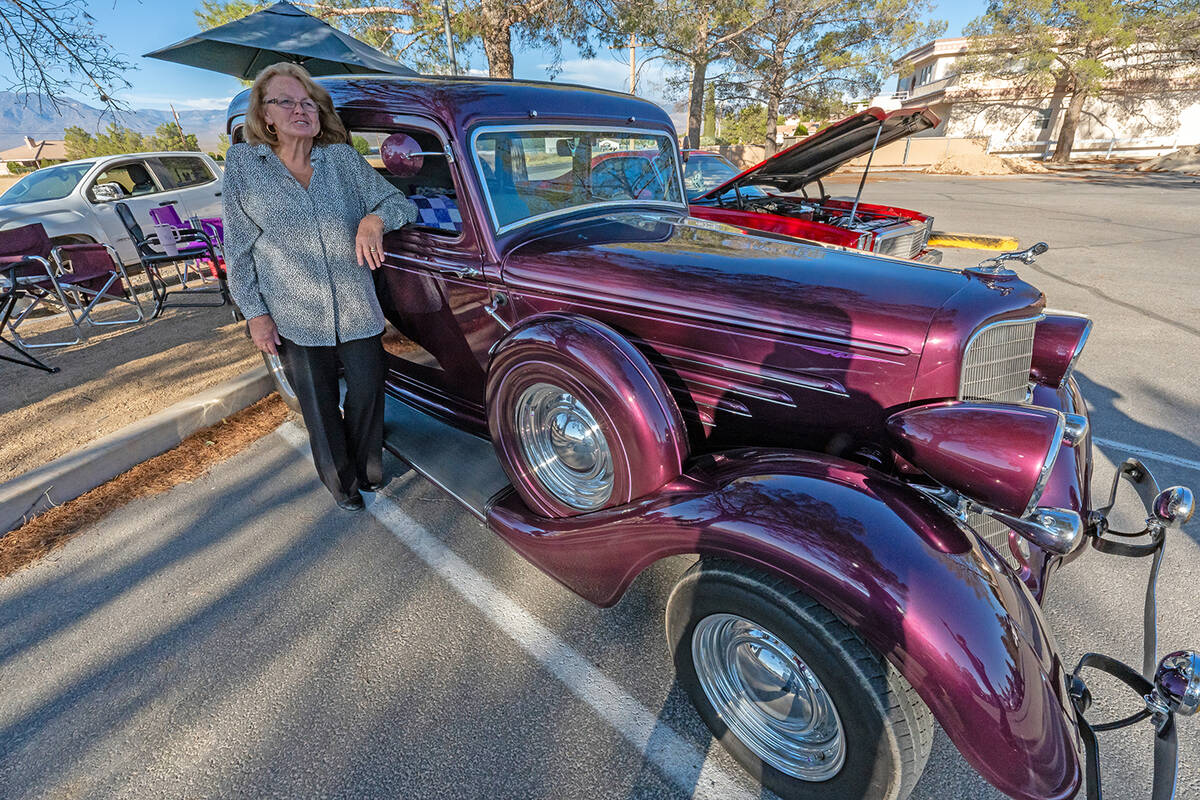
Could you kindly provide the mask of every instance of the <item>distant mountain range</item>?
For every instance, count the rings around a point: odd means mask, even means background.
[[[106,110],[91,107],[79,101],[63,98],[58,100],[58,109],[47,96],[0,92],[0,150],[22,144],[24,135],[39,140],[47,139],[62,140],[65,127],[78,126],[91,133],[104,131],[112,121],[144,134],[152,134],[159,125],[174,121],[170,110],[150,109],[138,109],[122,112],[116,117]],[[224,131],[225,110],[179,110],[180,121],[185,133],[195,133],[203,150],[216,148],[218,134]]]

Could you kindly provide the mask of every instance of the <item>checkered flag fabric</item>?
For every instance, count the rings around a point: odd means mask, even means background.
[[[413,195],[408,198],[417,207],[418,215],[415,224],[420,227],[432,228],[457,233],[462,231],[462,218],[454,199],[446,195],[427,196]]]

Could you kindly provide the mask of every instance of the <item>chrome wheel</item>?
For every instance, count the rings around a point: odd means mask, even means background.
[[[601,508],[611,497],[614,485],[614,473],[611,453],[607,442],[594,417],[578,399],[562,388],[548,383],[536,383],[522,391],[514,407],[514,418],[517,440],[526,465],[543,487],[562,503],[583,512]]]
[[[264,353],[264,360],[282,398],[289,407],[298,408],[298,399],[286,376],[282,362],[279,356]]]
[[[719,613],[706,616],[696,624],[691,644],[696,677],[709,701],[729,730],[761,759],[783,773],[804,781],[825,781],[837,775],[845,761],[845,736],[838,712],[825,687],[809,667],[788,645],[754,622],[734,614]]]

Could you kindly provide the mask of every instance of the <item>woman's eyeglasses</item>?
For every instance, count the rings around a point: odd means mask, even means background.
[[[314,101],[307,99],[298,102],[291,98],[275,98],[264,101],[268,104],[274,104],[286,112],[292,112],[298,105],[306,113],[314,113],[318,111],[318,106]]]

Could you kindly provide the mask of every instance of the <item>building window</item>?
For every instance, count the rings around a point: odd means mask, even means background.
[[[932,79],[934,65],[931,63],[921,68],[916,74],[914,86],[920,86],[929,83]]]
[[[1042,131],[1049,129],[1053,112],[1049,109],[1042,109],[1038,111],[1034,121],[1034,125],[1037,130]]]

